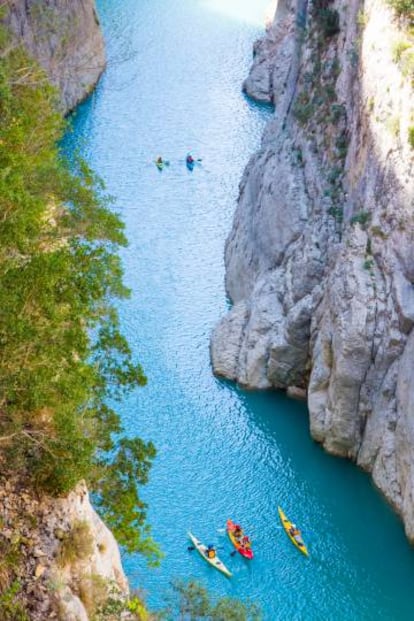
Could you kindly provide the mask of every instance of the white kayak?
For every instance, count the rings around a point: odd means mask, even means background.
[[[217,555],[213,558],[209,558],[207,554],[207,547],[203,544],[190,532],[187,533],[194,546],[206,562],[207,562],[221,572],[230,578],[232,576],[231,572],[230,572],[218,557]]]

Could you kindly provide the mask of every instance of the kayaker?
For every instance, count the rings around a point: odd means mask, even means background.
[[[194,159],[190,153],[188,155],[187,153],[186,159],[186,163],[189,164],[193,164],[195,160]]]
[[[243,536],[242,540],[242,544],[244,548],[249,548],[251,545],[250,541],[248,536],[246,535],[247,536]]]
[[[297,528],[295,524],[292,524],[289,530],[290,535],[296,539],[296,538],[301,535],[301,531]]]
[[[156,163],[157,165],[161,165],[163,164],[163,160],[161,156],[158,156],[157,160],[156,158]]]
[[[233,532],[234,536],[239,539],[242,536],[243,532],[240,525],[236,524]]]
[[[209,544],[206,551],[206,556],[211,559],[215,558],[216,556],[216,551],[213,545],[211,544]]]

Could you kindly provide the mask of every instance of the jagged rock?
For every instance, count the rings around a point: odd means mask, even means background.
[[[328,10],[337,12],[339,28],[329,33],[319,21],[314,4],[303,0],[280,0],[273,23],[255,49],[253,68],[243,87],[254,98],[275,103],[275,117],[266,127],[260,150],[251,158],[242,179],[238,203],[225,251],[226,289],[234,305],[212,334],[211,351],[214,371],[251,388],[307,389],[311,435],[330,452],[351,458],[371,473],[375,482],[403,518],[408,537],[414,541],[414,433],[411,412],[414,387],[410,374],[414,357],[413,331],[414,321],[414,218],[414,158],[408,135],[413,100],[412,83],[402,72],[391,51],[401,36],[391,8],[378,0],[351,0],[345,5],[335,2]]]
[[[45,69],[52,83],[57,86],[61,94],[62,108],[65,113],[71,110],[91,92],[105,67],[105,55],[103,38],[94,0],[49,0],[45,3],[34,0],[7,0],[6,4],[9,12],[5,19],[13,31],[31,54]]]

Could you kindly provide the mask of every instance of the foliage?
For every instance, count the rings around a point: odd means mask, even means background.
[[[20,583],[16,580],[4,591],[0,594],[0,617],[2,621],[29,621],[29,617],[22,602],[18,598],[21,588]]]
[[[392,47],[392,58],[394,62],[398,63],[401,59],[402,55],[405,51],[411,47],[411,43],[403,39],[400,39],[394,43]]]
[[[411,48],[403,53],[402,52],[400,63],[401,71],[404,76],[411,78],[411,80],[414,80],[414,49]]]
[[[314,111],[314,106],[309,97],[308,92],[302,91],[298,96],[293,107],[293,113],[297,120],[303,125],[307,123],[312,116]]]
[[[226,597],[222,598],[215,602],[212,601],[208,592],[202,585],[194,581],[185,582],[181,581],[176,581],[172,584],[173,594],[169,608],[160,616],[163,618],[176,621],[196,621],[204,619],[211,621],[258,621],[262,618],[258,607],[254,604],[245,604],[232,598]]]
[[[66,125],[57,110],[56,94],[40,69],[20,47],[10,44],[4,31],[0,29],[2,52],[0,56],[0,297],[0,444],[5,462],[4,476],[20,471],[41,491],[57,495],[67,493],[82,478],[95,490],[101,512],[109,514],[122,544],[153,556],[155,549],[144,526],[146,505],[139,499],[135,476],[139,485],[147,480],[150,463],[156,453],[153,445],[138,439],[123,439],[119,416],[109,403],[114,404],[129,390],[146,382],[142,367],[134,362],[127,342],[120,332],[113,299],[126,297],[128,293],[122,283],[122,269],[116,249],[126,244],[122,221],[111,211],[102,183],[81,158],[71,166],[57,147]]]
[[[62,541],[59,551],[59,563],[63,566],[76,561],[85,559],[92,555],[94,550],[92,537],[89,525],[86,521],[77,521],[74,524],[68,534]]]
[[[9,540],[4,537],[0,537],[0,594],[7,592],[10,588],[14,580],[19,564],[21,556],[20,549],[20,538],[16,533],[13,538]]]
[[[409,23],[414,24],[414,0],[388,0],[389,5],[395,10],[398,16],[402,17],[407,19]]]
[[[408,127],[408,141],[411,148],[412,149],[414,149],[414,127],[413,125]]]
[[[366,211],[360,211],[351,218],[351,224],[354,224],[359,223],[363,227],[367,224],[371,217],[370,213]]]
[[[339,14],[336,9],[322,8],[317,11],[317,18],[320,25],[325,38],[329,38],[339,33],[340,31],[340,23]]]

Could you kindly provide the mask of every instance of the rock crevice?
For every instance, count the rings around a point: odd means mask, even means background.
[[[275,115],[265,129],[261,149],[251,159],[244,175],[233,225],[225,247],[226,287],[234,306],[213,331],[211,348],[214,371],[249,388],[307,389],[311,435],[331,453],[351,458],[371,473],[375,482],[403,518],[408,537],[414,541],[414,522],[413,421],[410,411],[414,388],[408,374],[413,363],[414,287],[414,217],[414,160],[410,129],[413,117],[412,77],[399,62],[395,51],[404,36],[413,53],[413,44],[388,5],[380,0],[340,2],[279,0],[273,22],[262,41],[256,44],[253,65],[244,87],[249,96],[275,104]]]

